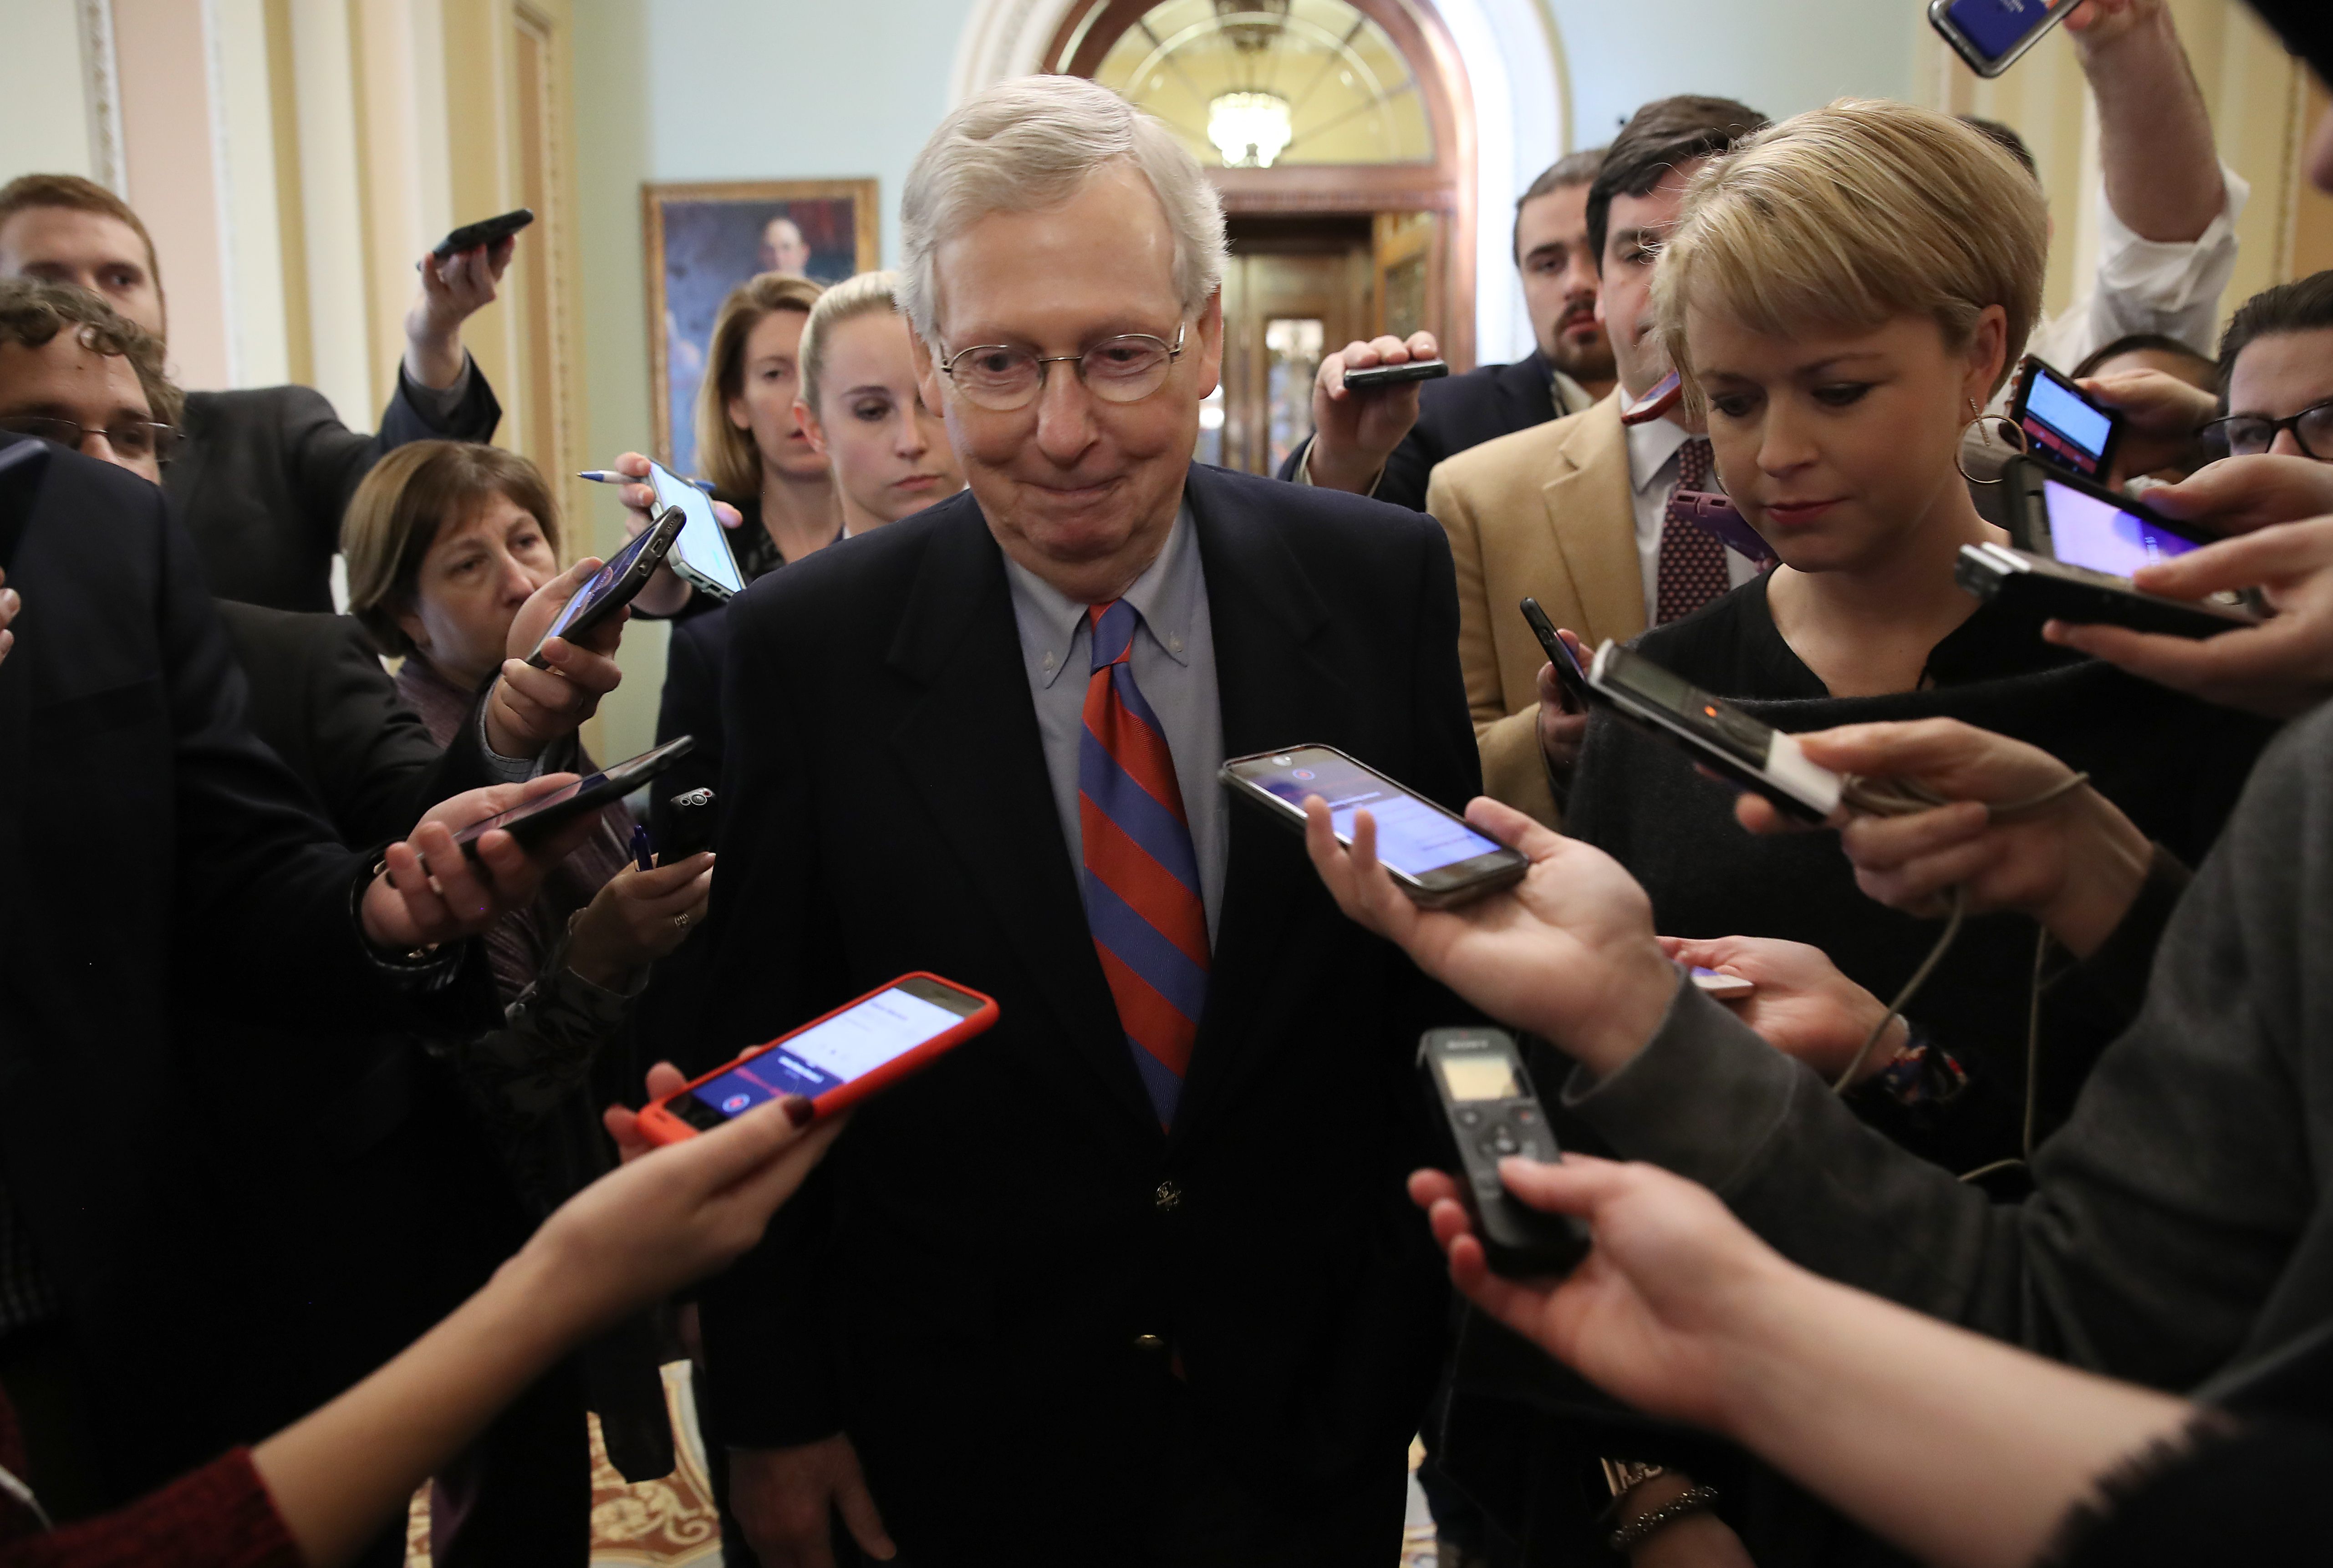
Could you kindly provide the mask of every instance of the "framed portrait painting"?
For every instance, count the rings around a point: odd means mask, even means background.
[[[657,449],[660,459],[681,475],[696,472],[695,409],[713,327],[722,302],[734,286],[763,272],[778,271],[828,284],[879,265],[878,182],[861,179],[644,185],[641,193]]]

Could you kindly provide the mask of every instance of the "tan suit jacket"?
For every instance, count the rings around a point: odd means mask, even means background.
[[[1556,625],[1577,632],[1591,650],[1606,639],[1627,640],[1647,627],[1637,545],[1627,448],[1617,391],[1586,411],[1479,445],[1437,464],[1429,482],[1427,510],[1445,526],[1453,551],[1460,609],[1459,651],[1488,794],[1556,826],[1557,808],[1537,739],[1538,673],[1547,658],[1519,610],[1521,599],[1534,596]]]

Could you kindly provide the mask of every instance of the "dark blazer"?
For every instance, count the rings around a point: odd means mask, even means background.
[[[1418,421],[1389,457],[1373,498],[1420,511],[1425,510],[1430,472],[1443,459],[1497,438],[1552,420],[1558,414],[1553,397],[1552,367],[1537,351],[1521,361],[1486,366],[1423,385]],[[1278,477],[1292,481],[1311,442],[1309,435],[1283,463]]]
[[[281,763],[245,726],[245,684],[163,493],[126,470],[55,451],[9,574],[24,599],[14,649],[0,665],[0,1171],[63,1301],[91,1386],[108,1475],[119,1492],[152,1484],[221,1446],[211,1414],[233,1397],[218,1358],[205,1354],[204,1320],[228,1286],[199,1240],[232,1211],[233,1194],[206,1188],[206,1140],[266,1136],[262,1121],[206,1125],[186,1105],[185,1085],[206,1069],[179,1050],[177,1021],[187,1007],[258,1024],[313,1025],[360,1015],[379,1028],[418,1018],[405,992],[364,953],[351,899],[370,862],[339,843]]]
[[[502,409],[475,362],[468,390],[447,421],[437,424],[411,400],[402,370],[378,433],[367,436],[347,429],[322,393],[295,384],[235,391],[189,393],[183,419],[187,444],[165,469],[164,482],[200,555],[204,581],[216,596],[283,610],[331,612],[331,560],[338,549],[342,515],[360,482],[383,454],[408,442],[431,438],[484,441],[492,437]]]
[[[454,794],[497,782],[486,774],[473,723],[464,724],[450,746],[441,751],[418,716],[401,699],[365,628],[350,617],[282,611],[221,600],[216,609],[249,687],[248,723],[297,775],[343,841],[360,849],[406,837],[425,810]]]
[[[725,605],[674,622],[667,648],[665,682],[661,694],[656,736],[658,746],[685,734],[696,737],[695,747],[652,786],[650,829],[659,846],[673,835],[672,816],[667,803],[674,796],[703,786],[716,786],[716,813],[721,803],[718,788],[725,751],[722,721],[722,677],[729,643],[730,606]]]
[[[1087,926],[1045,767],[1003,557],[969,492],[766,577],[730,607],[724,857],[711,915],[702,1042],[722,1053],[770,1037],[909,969],[927,968],[995,996],[999,1026],[858,1111],[854,1126],[754,1255],[706,1303],[707,1355],[726,1441],[771,1448],[849,1432],[902,1552],[923,1562],[987,1560],[1037,1490],[1047,1541],[1078,1543],[1080,1562],[1129,1561],[1158,1494],[1173,1387],[1166,1345],[1185,1368],[1200,1444],[1261,1494],[1293,1502],[1334,1496],[1379,1472],[1394,1485],[1440,1357],[1447,1299],[1438,1256],[1402,1185],[1425,1147],[1413,1062],[1420,1030],[1463,1015],[1397,952],[1339,915],[1290,831],[1235,803],[1210,991],[1176,1126],[1163,1134],[1138,1081]],[[1210,599],[1225,751],[1237,755],[1300,739],[1337,745],[1454,807],[1474,794],[1478,772],[1455,652],[1455,596],[1446,540],[1432,521],[1376,502],[1194,466],[1186,486]]]

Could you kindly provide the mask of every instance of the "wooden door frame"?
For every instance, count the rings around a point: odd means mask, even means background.
[[[1416,79],[1434,139],[1435,159],[1430,164],[1301,165],[1265,169],[1208,168],[1228,216],[1373,216],[1381,212],[1432,211],[1439,217],[1433,271],[1442,279],[1440,339],[1445,357],[1460,371],[1474,367],[1475,354],[1476,134],[1467,79],[1455,41],[1429,0],[1345,0],[1386,30]],[[1158,0],[1092,0],[1066,9],[1042,56],[1049,72],[1091,77],[1116,42]]]

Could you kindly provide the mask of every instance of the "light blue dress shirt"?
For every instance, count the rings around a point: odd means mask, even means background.
[[[1165,729],[1194,843],[1211,947],[1218,926],[1227,858],[1227,803],[1217,776],[1224,756],[1218,682],[1206,587],[1193,518],[1186,502],[1178,514],[1160,555],[1122,595],[1140,617],[1129,656],[1136,684]],[[1089,607],[1066,596],[1006,556],[1019,637],[1040,728],[1045,763],[1070,858],[1083,878],[1078,777],[1083,708],[1091,677]]]

